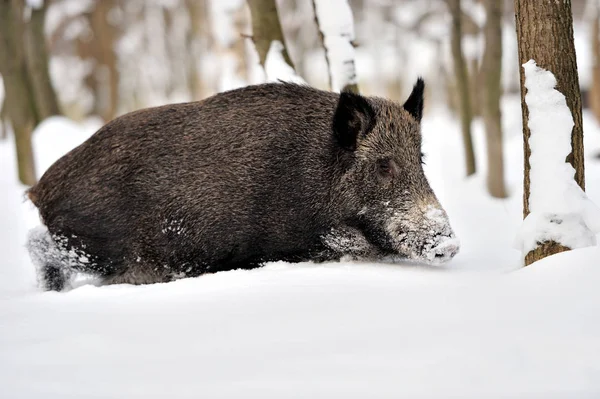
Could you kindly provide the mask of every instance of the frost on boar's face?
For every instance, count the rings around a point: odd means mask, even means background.
[[[367,98],[351,93],[342,93],[335,113],[333,126],[338,142],[346,151],[346,169],[341,181],[340,200],[347,215],[351,215],[348,224],[361,231],[369,243],[384,257],[409,259],[431,263],[442,263],[451,259],[459,251],[459,244],[451,227],[447,216],[429,185],[423,170],[420,123],[423,109],[423,98],[424,82],[419,79],[406,103],[402,106],[383,99]]]

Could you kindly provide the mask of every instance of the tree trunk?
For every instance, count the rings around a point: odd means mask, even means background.
[[[0,140],[6,139],[8,136],[8,127],[7,129],[8,121],[8,117],[7,112],[6,101],[4,100],[0,106]]]
[[[483,93],[481,93],[482,81],[482,66],[479,65],[480,60],[476,57],[470,60],[470,67],[468,61],[467,63],[468,67],[467,68],[469,87],[471,103],[471,114],[472,120],[483,115],[482,106],[481,102],[483,98]]]
[[[328,66],[329,67],[331,63],[329,59],[327,49],[326,50],[324,35],[320,28],[318,16],[316,9],[317,5],[315,4],[315,0],[312,0],[313,7],[315,16],[314,20],[317,27],[319,39],[325,55],[325,59]],[[328,81],[329,89],[332,90],[333,88],[333,78],[331,72],[328,73],[329,83]]]
[[[570,250],[570,248],[561,245],[553,241],[547,241],[542,243],[534,250],[526,254],[525,259],[525,264],[526,266],[531,264],[546,257]]]
[[[40,9],[31,9],[31,17],[25,28],[25,49],[28,72],[38,115],[41,120],[51,116],[60,114],[59,103],[54,89],[51,82],[48,68],[49,62],[44,31],[47,6],[47,1],[45,1]]]
[[[322,8],[325,1],[333,1],[331,0],[312,0],[315,17],[315,22],[319,31],[319,36],[325,52],[325,56],[329,71],[330,87],[333,90],[347,91],[355,93],[359,93],[354,55],[354,24],[352,10],[346,0],[344,6],[347,10],[340,10],[341,16],[334,15],[330,15],[328,10],[323,12]],[[330,27],[335,25],[347,26],[351,27],[351,31],[346,31],[338,26],[334,30]],[[332,47],[338,48],[339,51],[332,51]],[[346,57],[339,55],[340,51],[346,55]],[[334,44],[331,40],[335,40]]]
[[[288,54],[276,6],[275,0],[248,0],[249,7],[252,21],[252,29],[253,33],[252,38],[259,56],[260,63],[264,68],[267,55],[273,41],[280,41],[284,47],[282,54],[286,63],[295,70],[294,65]]]
[[[190,27],[186,37],[187,45],[190,50],[190,54],[187,59],[188,84],[192,100],[198,100],[204,97],[204,89],[201,77],[200,62],[200,58],[207,49],[207,17],[208,13],[206,0],[184,0],[190,17]]]
[[[573,20],[570,0],[559,1],[543,0],[515,0],[515,6],[519,59],[520,66],[531,59],[536,61],[537,65],[553,73],[557,81],[557,89],[566,97],[566,101],[573,117],[574,125],[571,138],[572,151],[566,161],[570,162],[575,170],[575,180],[581,188],[585,190],[584,177],[584,157],[581,97],[579,85],[573,34]],[[526,91],[524,70],[520,67],[521,94],[524,146],[524,191],[523,202],[524,218],[530,213],[529,204],[530,182],[530,168],[529,157],[531,153],[529,145],[530,131],[528,127],[529,113],[525,98]],[[545,257],[568,249],[554,242],[545,242],[527,255],[525,261],[527,265]]]
[[[502,38],[502,28],[503,2],[495,0],[485,0],[485,6],[487,18],[484,31],[485,41],[485,50],[482,62],[483,92],[483,107],[482,112],[486,131],[488,164],[487,186],[490,194],[494,197],[503,198],[507,196],[504,180],[502,125],[500,103],[502,92],[501,82]]]
[[[15,137],[19,180],[26,185],[33,185],[36,181],[35,166],[31,138],[32,131],[39,119],[35,107],[35,103],[28,78],[23,39],[24,31],[23,14],[24,4],[23,0],[0,0],[0,73],[3,78],[6,96],[5,101],[6,112],[11,122]]]
[[[109,15],[114,6],[114,0],[104,0],[95,2],[94,9],[85,15],[88,21],[93,36],[88,40],[79,40],[77,44],[80,57],[85,60],[92,57],[94,63],[91,73],[85,79],[85,83],[92,92],[94,97],[93,113],[99,116],[106,122],[116,117],[119,100],[119,73],[117,65],[117,56],[114,49],[117,34],[116,28],[110,24]]]
[[[252,50],[247,45],[247,41],[240,34],[240,39],[233,41],[230,48],[237,61],[236,75],[242,78],[242,81],[249,82],[250,77],[249,72],[253,65],[250,64],[248,60],[248,52]],[[242,2],[232,15],[233,19],[233,24],[235,32],[247,32],[250,28],[250,22],[247,7]],[[283,53],[287,54],[287,51],[284,46]]]
[[[600,123],[600,3],[597,3],[592,6],[594,14],[592,21],[591,37],[592,53],[593,60],[592,81],[590,89],[590,105],[598,123]]]
[[[471,131],[472,115],[472,105],[469,87],[469,76],[466,62],[463,54],[461,41],[462,37],[462,16],[460,0],[447,0],[452,18],[451,37],[451,44],[455,75],[456,84],[459,100],[459,106],[465,153],[466,167],[466,173],[468,177],[476,172],[476,167],[474,151]]]

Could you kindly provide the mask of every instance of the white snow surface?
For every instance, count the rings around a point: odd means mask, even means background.
[[[100,287],[85,285],[65,293],[39,292],[24,245],[28,230],[39,224],[35,208],[22,196],[25,188],[16,182],[13,141],[0,141],[0,328],[0,398],[9,398],[319,398],[596,398],[600,396],[600,247],[591,247],[560,254],[520,270],[520,253],[511,248],[513,235],[521,223],[521,134],[507,135],[505,143],[509,200],[495,200],[486,195],[484,174],[464,180],[460,127],[445,109],[432,109],[423,119],[424,151],[427,155],[426,173],[462,244],[461,252],[445,267],[354,263],[296,264],[274,263],[255,270],[226,272],[163,284],[140,286],[119,285]],[[40,175],[54,160],[87,138],[99,125],[94,120],[80,125],[62,118],[50,118],[35,131],[34,142]],[[588,197],[600,201],[600,163],[592,157],[600,150],[600,127],[585,113]],[[503,103],[504,125],[509,133],[519,129],[520,106],[517,98],[507,98]],[[474,122],[474,136],[480,170],[485,173],[484,132],[480,121]]]
[[[556,79],[551,72],[537,66],[533,59],[523,65],[525,72],[525,85],[527,92],[525,99],[529,110],[529,122],[530,133],[529,144],[531,149],[530,164],[530,194],[529,198],[530,214],[524,221],[517,238],[517,246],[521,249],[524,256],[536,247],[539,242],[554,241],[570,248],[578,248],[596,245],[596,235],[600,230],[600,211],[574,180],[575,170],[565,159],[571,151],[571,134],[574,123],[564,95],[555,89]]]
[[[352,43],[355,38],[353,17],[352,12],[347,0],[314,0],[315,9],[320,29],[324,38],[324,44],[328,59],[331,78],[332,90],[336,91],[340,91],[347,85],[357,83],[357,79],[355,63],[355,54],[354,47]]]
[[[287,64],[283,56],[282,52],[284,49],[284,44],[276,40],[272,41],[265,61],[265,72],[267,77],[267,81],[272,82],[284,81],[301,84],[306,84],[306,81],[295,72],[294,68]]]

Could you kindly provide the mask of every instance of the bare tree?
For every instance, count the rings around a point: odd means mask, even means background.
[[[94,98],[93,113],[108,121],[116,117],[119,100],[119,71],[117,65],[117,57],[114,46],[118,35],[117,27],[111,24],[109,17],[111,11],[115,6],[115,0],[94,1],[93,8],[84,14],[91,32],[88,37],[78,38],[77,46],[80,57],[85,60],[92,60],[93,68],[85,80],[85,84],[93,94]]]
[[[295,69],[292,61],[287,51],[275,0],[248,0],[249,7],[252,21],[252,38],[259,56],[260,63],[264,68],[267,55],[271,47],[271,43],[278,40],[283,46],[282,54],[285,61],[289,66]]]
[[[519,54],[519,61],[521,65],[532,59],[536,61],[537,65],[553,73],[557,81],[557,90],[565,95],[567,104],[573,117],[574,123],[571,138],[571,153],[566,160],[571,163],[575,170],[575,179],[581,188],[585,190],[584,177],[584,166],[582,110],[573,34],[573,20],[570,0],[559,1],[537,0],[515,0],[515,8]],[[524,195],[523,200],[524,218],[530,213],[529,205],[530,183],[530,168],[529,157],[531,153],[529,143],[530,131],[528,125],[529,113],[525,98],[526,91],[524,70],[520,68],[524,147]],[[536,249],[527,254],[524,263],[528,265],[547,256],[570,249],[552,241],[542,242]]]
[[[188,82],[192,99],[198,99],[203,98],[206,90],[200,76],[201,73],[199,60],[203,53],[209,50],[210,44],[210,31],[208,13],[208,2],[205,0],[184,0],[189,14],[190,22],[190,28],[187,34],[186,41],[186,45],[190,50],[190,54],[187,60],[188,78]]]
[[[0,105],[0,140],[5,139],[8,137],[8,117],[7,112],[6,101],[4,100]]]
[[[22,0],[0,0],[0,73],[3,78],[6,96],[4,107],[11,122],[15,138],[18,167],[18,177],[23,184],[33,185],[36,181],[35,165],[32,144],[32,132],[39,119],[35,104],[31,83],[28,77],[28,71],[23,39],[25,32],[25,25],[23,19],[25,5]]]
[[[466,173],[468,177],[476,172],[476,167],[474,151],[471,131],[472,117],[472,104],[469,86],[469,76],[467,66],[462,49],[462,21],[461,0],[446,0],[452,17],[451,38],[452,57],[453,57],[455,77],[459,101],[459,107],[466,162]]]
[[[597,121],[600,123],[600,3],[597,1],[590,1],[589,7],[591,22],[591,41],[593,62],[592,79],[592,83],[590,89],[590,104]]]
[[[494,197],[503,198],[507,196],[504,180],[502,125],[500,103],[502,92],[501,82],[502,38],[502,26],[503,2],[495,0],[484,0],[487,18],[484,31],[485,41],[485,49],[483,57],[481,70],[483,81],[483,107],[482,112],[486,130],[488,166],[487,185],[489,193]]]
[[[48,1],[44,1],[40,8],[32,8],[29,21],[25,25],[24,34],[27,69],[33,92],[33,96],[39,119],[42,120],[50,116],[60,114],[59,104],[56,93],[52,85],[48,68],[49,64],[49,60],[44,31],[47,6]]]

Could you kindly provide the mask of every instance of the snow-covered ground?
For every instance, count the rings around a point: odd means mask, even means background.
[[[12,142],[0,142],[0,398],[367,398],[508,398],[600,398],[600,248],[592,247],[563,253],[520,270],[521,254],[512,247],[521,221],[522,150],[519,101],[511,97],[504,100],[506,166],[511,198],[497,201],[486,194],[484,182],[484,136],[480,121],[474,127],[480,174],[465,180],[459,126],[445,109],[429,109],[423,120],[427,174],[462,243],[461,253],[445,267],[371,264],[272,264],[257,270],[227,272],[164,284],[141,286],[83,286],[66,293],[38,292],[33,269],[23,246],[27,230],[38,223],[34,207],[23,199],[24,187],[16,183]],[[56,117],[39,128],[34,138],[40,171],[95,130],[97,123],[80,125]],[[585,115],[587,192],[591,200],[600,204],[600,162],[591,156],[600,152],[600,129],[590,115]]]

